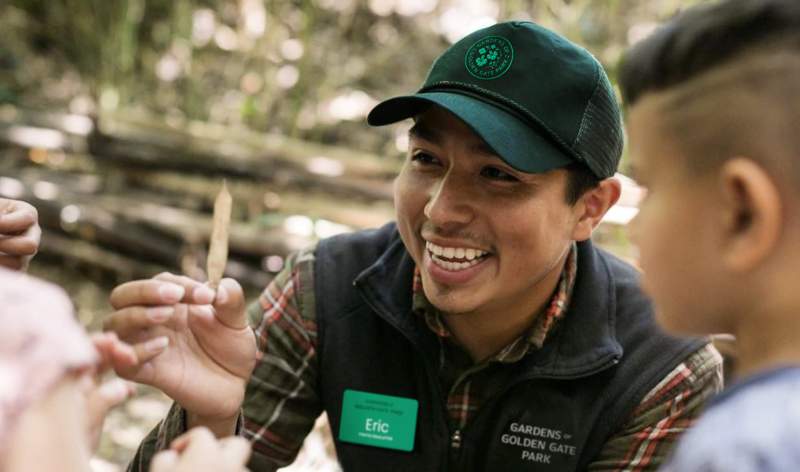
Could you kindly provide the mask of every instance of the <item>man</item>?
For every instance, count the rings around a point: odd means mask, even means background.
[[[0,266],[16,270],[26,270],[31,259],[37,252],[41,237],[41,230],[38,224],[38,215],[36,209],[26,202],[0,197]]]
[[[705,341],[668,338],[655,327],[649,302],[639,291],[636,271],[592,245],[589,239],[594,228],[619,197],[620,185],[613,177],[623,147],[620,117],[610,84],[598,62],[589,53],[548,30],[528,22],[508,22],[477,31],[451,46],[434,64],[419,93],[382,102],[369,115],[370,124],[382,125],[413,117],[408,158],[394,186],[397,221],[382,228],[323,240],[317,247],[294,255],[249,313],[249,328],[239,284],[225,278],[216,292],[189,278],[167,274],[118,286],[110,300],[116,310],[106,325],[124,339],[165,350],[146,361],[115,364],[121,375],[159,387],[177,401],[169,415],[143,443],[131,469],[145,470],[150,456],[186,428],[204,424],[220,435],[239,432],[253,441],[253,470],[272,470],[291,461],[320,411],[328,412],[339,459],[345,470],[653,470],[662,460],[679,433],[689,425],[703,401],[720,388],[720,358]]]

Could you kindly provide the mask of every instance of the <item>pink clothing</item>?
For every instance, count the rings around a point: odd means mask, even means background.
[[[3,449],[18,418],[23,411],[48,393],[65,375],[91,367],[97,360],[97,354],[87,335],[74,317],[71,302],[64,291],[56,286],[19,272],[10,271],[0,267],[0,464],[4,455]]]

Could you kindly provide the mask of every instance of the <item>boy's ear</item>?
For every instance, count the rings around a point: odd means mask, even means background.
[[[606,178],[599,183],[595,188],[589,190],[583,194],[575,205],[576,214],[578,218],[572,234],[572,239],[578,241],[583,241],[590,238],[594,229],[600,222],[605,214],[619,199],[621,192],[621,183],[615,178]]]
[[[723,163],[720,173],[720,183],[722,187],[723,211],[723,263],[734,271],[741,272],[752,270],[771,254],[777,244],[782,229],[782,204],[779,191],[773,180],[761,165],[748,158],[738,157]]]

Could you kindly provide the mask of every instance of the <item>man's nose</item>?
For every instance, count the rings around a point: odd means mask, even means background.
[[[449,173],[444,176],[431,188],[427,204],[424,209],[425,216],[436,226],[444,227],[449,225],[470,223],[474,216],[474,210],[473,197],[470,184],[461,177]]]

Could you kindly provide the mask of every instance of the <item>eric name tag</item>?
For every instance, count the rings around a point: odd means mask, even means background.
[[[414,399],[377,394],[347,389],[344,393],[339,437],[341,441],[404,451],[412,451],[414,443],[418,406],[418,401]]]

